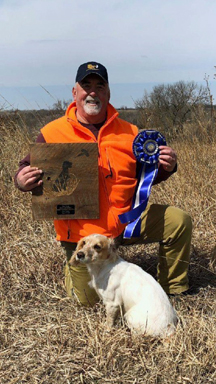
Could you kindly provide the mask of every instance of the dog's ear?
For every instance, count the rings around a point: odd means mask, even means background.
[[[82,240],[79,240],[76,247],[76,251],[80,250],[85,244],[85,240],[84,239],[80,239]]]
[[[111,260],[116,260],[117,258],[117,248],[115,244],[114,239],[110,238],[109,239],[109,243],[108,247],[109,257],[113,259]]]

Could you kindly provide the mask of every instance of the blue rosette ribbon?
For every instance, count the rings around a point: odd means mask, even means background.
[[[139,175],[137,185],[132,204],[132,208],[130,211],[120,215],[119,216],[121,223],[128,223],[125,229],[124,234],[124,238],[139,237],[141,228],[141,214],[145,209],[147,205],[149,196],[151,191],[152,184],[156,177],[158,172],[159,150],[159,146],[166,145],[166,141],[164,137],[160,132],[153,130],[146,130],[140,132],[135,138],[133,144],[133,152],[138,162],[143,163]]]

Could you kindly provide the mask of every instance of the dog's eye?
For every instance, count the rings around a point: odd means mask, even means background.
[[[95,244],[94,247],[94,249],[98,251],[99,250],[101,250],[101,246],[97,244]]]

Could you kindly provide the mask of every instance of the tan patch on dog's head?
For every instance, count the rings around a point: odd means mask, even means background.
[[[116,251],[113,239],[108,238],[105,236],[97,234],[95,234],[85,237],[78,242],[76,249],[69,263],[76,266],[80,262],[85,263],[98,262],[109,259],[115,260],[117,256],[116,255]]]

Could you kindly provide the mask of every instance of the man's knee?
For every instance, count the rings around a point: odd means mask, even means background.
[[[191,232],[192,230],[192,220],[189,214],[184,211],[180,210],[181,212],[181,222],[184,227],[188,229],[187,230]]]
[[[173,226],[173,230],[177,230],[181,232],[186,234],[191,237],[192,229],[192,220],[189,214],[186,212],[178,208],[174,207],[169,207],[169,220],[171,223],[172,228]]]

